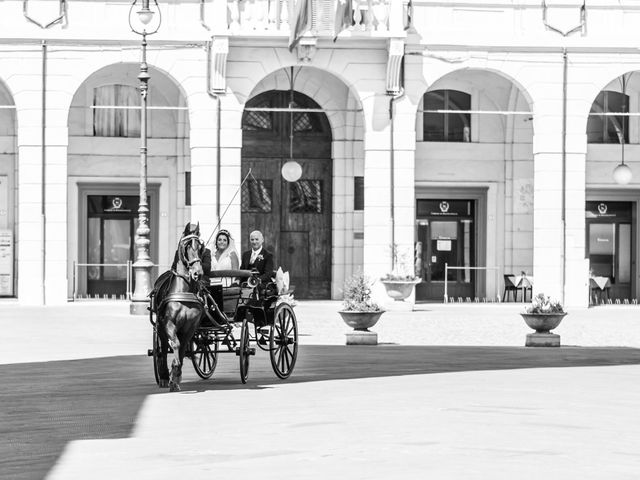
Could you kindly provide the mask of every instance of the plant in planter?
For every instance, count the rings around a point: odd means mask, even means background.
[[[531,328],[535,330],[535,333],[528,334],[526,339],[525,346],[541,346],[560,347],[560,336],[550,332],[559,325],[566,314],[562,305],[559,301],[552,299],[542,293],[538,293],[532,300],[531,304],[526,308],[526,312],[521,314],[526,324]]]
[[[339,312],[343,320],[346,324],[354,329],[354,332],[347,334],[347,344],[377,344],[377,333],[367,330],[376,324],[381,316],[385,312],[380,307],[371,297],[371,287],[374,281],[360,272],[352,276],[345,281],[343,292],[343,308]]]
[[[414,274],[414,267],[407,261],[408,256],[408,252],[400,253],[398,244],[392,246],[393,267],[392,271],[386,274],[380,279],[384,286],[389,297],[397,301],[403,301],[410,296],[415,285],[422,280]]]

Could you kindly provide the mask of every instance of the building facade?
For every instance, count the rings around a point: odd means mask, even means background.
[[[220,222],[245,249],[249,231],[262,228],[279,265],[290,271],[300,298],[340,298],[344,278],[361,269],[373,277],[398,269],[417,273],[422,279],[415,292],[415,301],[442,301],[446,276],[447,297],[494,300],[503,296],[505,275],[525,273],[533,279],[533,290],[561,298],[569,306],[587,306],[590,296],[590,275],[609,278],[611,299],[632,301],[640,296],[636,257],[640,247],[637,215],[640,192],[639,147],[640,57],[633,39],[640,22],[640,6],[629,0],[619,2],[539,1],[458,2],[385,0],[353,1],[352,25],[337,33],[333,23],[337,2],[312,0],[313,25],[290,52],[288,46],[295,4],[282,0],[203,1],[159,4],[163,20],[157,33],[148,37],[148,171],[152,261],[161,269],[168,265],[185,221],[198,220],[206,240]],[[124,294],[130,289],[140,174],[139,152],[141,123],[139,106],[140,38],[129,27],[129,2],[8,1],[0,5],[3,33],[0,42],[0,249],[0,295],[16,297],[23,304],[57,304],[75,297]],[[285,182],[280,168],[292,158],[303,167],[300,181]],[[621,161],[634,173],[629,183],[620,186],[612,172]]]

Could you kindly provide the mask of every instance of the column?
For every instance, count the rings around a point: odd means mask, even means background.
[[[220,105],[221,131],[217,135],[218,101],[203,93],[201,98],[195,99],[191,97],[190,102],[193,107],[191,130],[191,220],[199,221],[203,239],[208,240],[218,222],[218,212],[223,216],[221,226],[231,232],[238,245],[240,233],[240,209],[241,193],[237,191],[241,181],[241,151],[242,139],[241,120],[242,110],[227,96],[220,96]],[[220,205],[218,210],[218,163],[220,160]],[[218,155],[217,143],[220,137],[220,151]]]
[[[17,291],[19,302],[24,305],[44,305],[44,216],[42,210],[42,183],[41,114],[41,91],[38,76],[25,77],[23,84],[31,84],[32,89],[25,85],[23,90],[15,94],[17,124],[18,180],[18,236],[17,241],[18,263],[18,280]]]
[[[415,254],[414,250],[415,240],[415,147],[416,143],[415,122],[415,114],[416,108],[406,96],[394,102],[394,137],[393,141],[394,157],[394,239],[396,254],[396,270],[403,274],[415,274]],[[412,293],[411,302],[415,298]]]

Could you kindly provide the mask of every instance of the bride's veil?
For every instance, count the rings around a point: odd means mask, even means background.
[[[237,258],[239,259],[238,253],[235,245],[235,241],[228,230],[223,229],[218,232],[215,238],[215,244],[217,250],[217,239],[221,234],[226,236],[229,242],[227,247],[224,252],[222,252],[217,262],[221,262],[225,258],[229,257],[232,252],[235,252]]]

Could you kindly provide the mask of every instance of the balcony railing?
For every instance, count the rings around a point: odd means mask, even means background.
[[[294,0],[228,0],[227,4],[228,14],[228,27],[231,33],[236,34],[251,33],[255,34],[276,35],[289,34],[294,12]],[[391,8],[392,0],[353,0],[352,26],[346,29],[353,34],[357,34],[361,32],[380,32],[384,37],[389,31]],[[334,23],[337,0],[312,0],[312,34],[318,36],[334,36]]]

